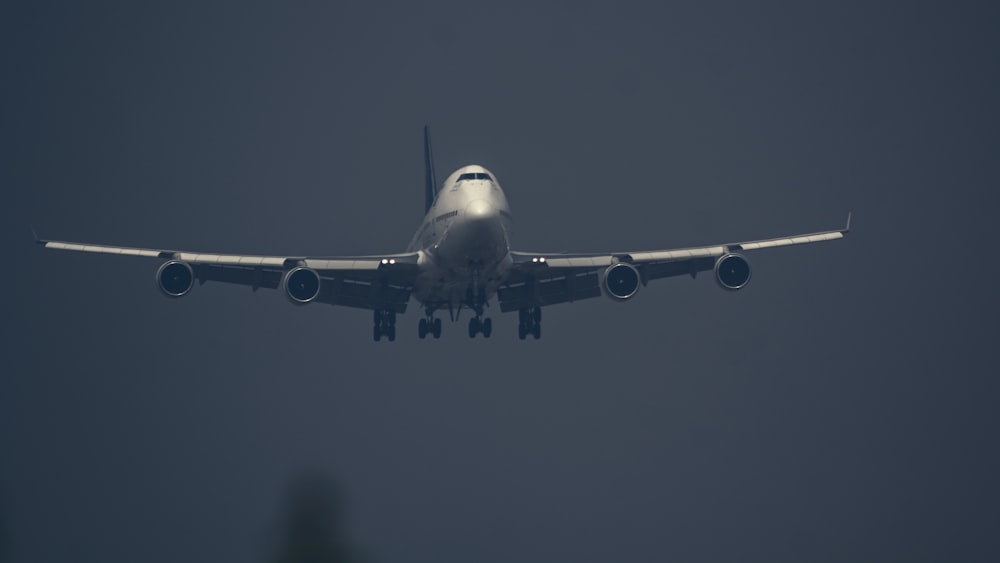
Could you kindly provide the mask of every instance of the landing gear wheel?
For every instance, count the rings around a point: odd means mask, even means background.
[[[429,331],[428,328],[428,323],[426,318],[420,318],[418,325],[418,334],[420,339],[425,339]]]
[[[394,342],[396,338],[396,328],[394,324],[393,324],[391,325],[390,325],[387,331],[388,340],[391,342]]]
[[[518,327],[518,338],[521,340],[525,340],[527,335],[527,327],[522,323],[520,323]]]
[[[468,327],[468,334],[470,338],[475,338],[476,334],[480,331],[480,320],[475,317],[470,319]]]
[[[381,338],[382,334],[380,327],[376,325],[376,326],[373,327],[373,338],[375,342],[379,342]]]
[[[535,324],[533,328],[532,333],[534,337],[536,340],[540,339],[541,335],[541,325],[539,324]]]
[[[433,331],[433,337],[436,339],[440,338],[442,330],[442,323],[440,319],[434,319],[432,333]]]
[[[487,318],[482,321],[481,326],[481,331],[485,339],[486,338],[490,338],[492,331],[492,322],[490,318]]]

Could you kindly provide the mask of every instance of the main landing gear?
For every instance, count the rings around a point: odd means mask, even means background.
[[[425,318],[420,319],[418,326],[418,334],[420,339],[424,339],[428,334],[432,335],[435,340],[441,337],[442,324],[440,320],[429,315]]]
[[[541,337],[541,307],[534,307],[532,308],[523,308],[519,310],[518,338],[524,341],[529,333],[537,340]]]
[[[382,336],[386,336],[390,342],[394,341],[396,337],[396,315],[395,311],[387,310],[374,310],[374,320],[373,337],[376,342],[380,341]]]

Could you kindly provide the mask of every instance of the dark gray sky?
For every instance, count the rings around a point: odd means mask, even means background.
[[[1000,44],[995,3],[619,3],[296,3],[32,2],[0,7],[4,285],[4,368],[0,386],[0,561],[264,561],[283,543],[282,521],[297,474],[321,475],[339,486],[345,537],[371,561],[982,561],[1000,559],[995,287],[1000,138]],[[447,325],[441,341],[418,341],[414,311],[403,318],[395,344],[371,342],[369,312],[322,306],[292,307],[279,293],[208,284],[173,302],[154,290],[155,261],[41,251],[30,242],[31,222],[47,237],[143,246],[280,254],[332,254],[401,251],[422,211],[421,125],[432,125],[440,175],[472,161],[497,172],[514,209],[518,248],[575,251],[639,249],[739,240],[838,227],[852,209],[856,227],[847,241],[753,253],[754,283],[736,295],[719,290],[709,276],[659,281],[624,306],[603,299],[547,309],[542,341],[517,341],[515,319],[495,313],[493,339],[469,341],[461,325]]]

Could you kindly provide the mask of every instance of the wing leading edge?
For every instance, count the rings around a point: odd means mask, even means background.
[[[303,256],[276,256],[217,254],[172,250],[126,247],[35,239],[39,244],[50,249],[115,255],[147,257],[182,262],[189,266],[198,282],[214,281],[249,286],[255,291],[259,288],[278,289],[285,274],[294,268],[309,268],[317,273],[321,281],[319,292],[315,301],[329,304],[375,310],[387,310],[404,313],[418,272],[419,252],[373,256],[313,257]]]
[[[713,270],[718,259],[728,254],[760,249],[807,244],[843,238],[850,230],[851,214],[848,214],[846,225],[841,229],[751,241],[673,249],[612,253],[540,253],[512,252],[514,267],[507,284],[498,290],[498,298],[503,312],[574,301],[603,295],[600,285],[602,271],[619,262],[631,264],[638,270],[643,286],[651,280],[684,275],[694,276],[699,272]]]

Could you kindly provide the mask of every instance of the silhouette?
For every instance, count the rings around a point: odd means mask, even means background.
[[[288,486],[280,519],[280,537],[277,555],[270,560],[276,563],[353,563],[361,561],[345,535],[342,492],[334,480],[317,473],[306,473],[293,479]]]
[[[9,553],[9,548],[8,539],[6,535],[6,514],[3,507],[2,498],[0,496],[0,563],[4,563],[8,561]]]

